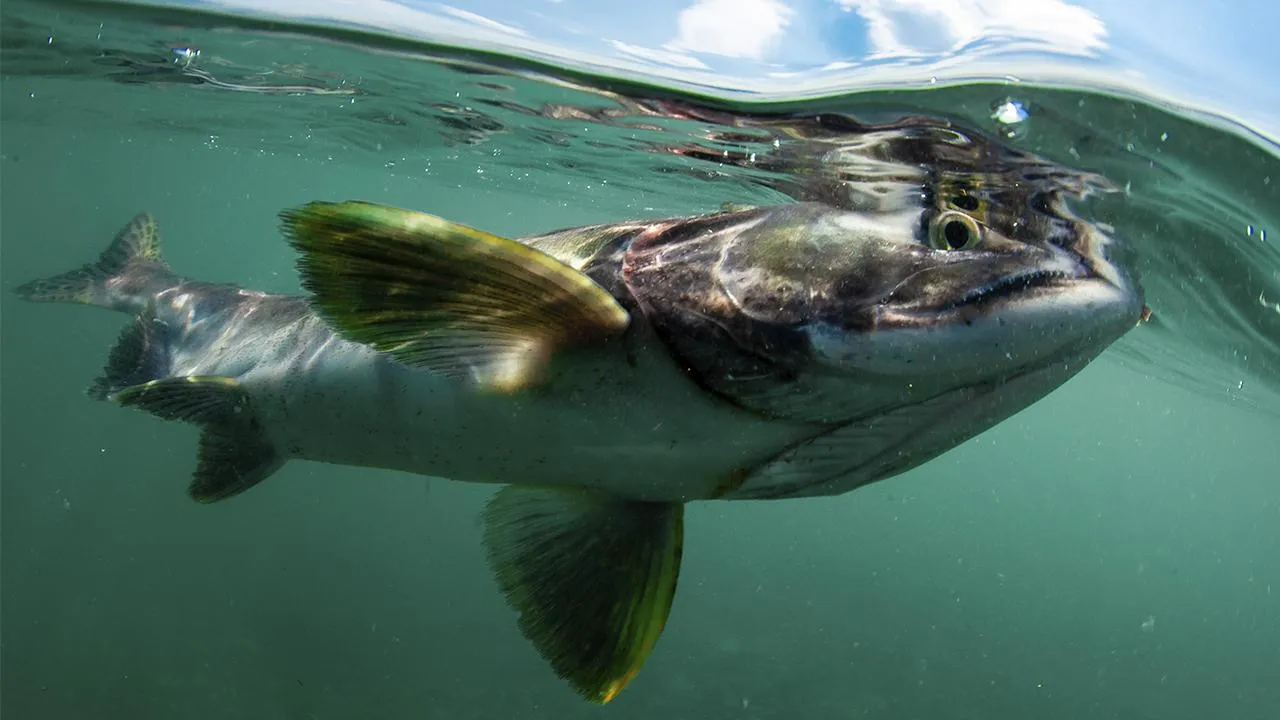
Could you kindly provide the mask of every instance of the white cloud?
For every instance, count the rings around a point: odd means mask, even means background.
[[[710,69],[703,62],[686,54],[669,50],[658,49],[632,45],[615,40],[608,41],[617,51],[645,61],[670,66],[698,69]]]
[[[445,5],[441,5],[441,10],[447,14],[459,19],[484,27],[515,35],[522,36],[527,34],[524,31],[509,25],[503,24],[472,12]]]
[[[422,8],[408,6],[394,0],[203,0],[204,4],[230,9],[246,10],[259,14],[297,19],[319,19],[329,22],[345,23],[384,31],[403,36],[418,36],[432,38],[463,38],[505,45],[519,38],[528,38],[522,29],[494,21],[474,13],[440,4],[436,13]]]
[[[999,38],[1004,42],[1077,55],[1088,55],[1106,47],[1106,27],[1099,17],[1089,10],[1062,0],[835,0],[840,6],[861,16],[868,25],[869,55],[873,57],[914,57],[948,53],[985,38]]]
[[[682,10],[678,17],[678,36],[663,47],[672,51],[685,51],[756,60],[761,60],[789,23],[794,11],[779,0],[696,0],[694,4]]]

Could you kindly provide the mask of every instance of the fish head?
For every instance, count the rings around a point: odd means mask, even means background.
[[[1134,326],[1142,311],[1142,295],[1135,282],[1112,257],[1117,245],[1104,228],[1075,217],[1060,194],[1044,194],[1007,212],[966,192],[947,191],[920,211],[893,214],[819,213],[803,246],[765,250],[772,240],[747,241],[726,255],[727,285],[745,313],[766,323],[786,323],[804,335],[809,359],[828,371],[908,379],[926,387],[951,387],[999,381],[1045,363],[1069,363],[1094,356]],[[782,304],[766,290],[786,285],[792,291]],[[793,312],[777,312],[789,302]]]
[[[863,423],[870,437],[847,463],[864,467],[859,484],[898,472],[954,446],[1039,399],[1070,377],[1140,320],[1144,303],[1138,286],[1114,257],[1118,246],[1105,227],[1076,217],[1059,187],[977,192],[971,177],[916,187],[917,201],[892,203],[875,211],[853,211],[811,202],[727,214],[640,234],[630,247],[624,273],[630,290],[666,345],[701,386],[742,407],[773,418],[832,426]]]

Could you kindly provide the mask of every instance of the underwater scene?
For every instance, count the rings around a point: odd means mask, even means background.
[[[1102,719],[1272,719],[1280,701],[1280,99],[1270,76],[1280,11],[1242,0],[1228,7],[1070,0],[661,0],[655,3],[230,0],[152,3],[8,0],[0,8],[0,705],[4,718],[281,718]]]

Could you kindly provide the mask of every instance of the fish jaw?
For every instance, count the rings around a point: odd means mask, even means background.
[[[1136,283],[1102,255],[1086,256],[1051,244],[1021,256],[998,271],[982,266],[983,257],[969,262],[949,263],[917,272],[882,300],[853,311],[857,331],[821,321],[805,328],[815,356],[844,372],[920,380],[944,377],[954,384],[965,384],[1014,375],[1044,363],[1094,356],[1140,322],[1143,305],[1142,294]],[[912,290],[912,283],[932,289]]]

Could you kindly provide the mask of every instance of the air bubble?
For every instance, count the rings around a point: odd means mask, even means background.
[[[1003,102],[993,105],[990,117],[1000,125],[1002,133],[1009,139],[1014,139],[1022,136],[1026,130],[1026,124],[1030,116],[1024,104],[1012,98],[1006,98]]]
[[[175,57],[173,61],[176,64],[181,65],[184,69],[187,68],[200,56],[201,52],[198,48],[182,46],[176,46],[169,48]]]

